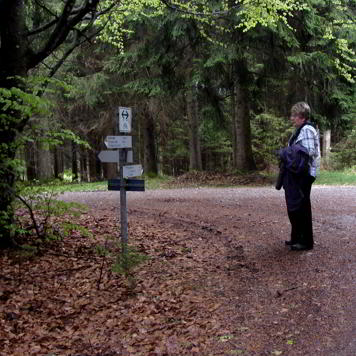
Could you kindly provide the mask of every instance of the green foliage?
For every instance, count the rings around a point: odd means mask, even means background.
[[[353,129],[346,137],[337,144],[333,146],[330,155],[331,166],[337,170],[348,168],[355,168],[356,164],[356,129]]]
[[[297,37],[299,32],[302,50],[299,48],[299,60],[301,65],[305,66],[311,60],[310,66],[315,69],[323,71],[322,76],[333,77],[341,77],[351,84],[355,84],[355,28],[356,30],[355,22],[351,20],[354,16],[354,2],[346,1],[332,1],[308,1],[304,11],[302,13],[302,30],[297,28],[296,33]],[[305,33],[311,37],[306,41]]]
[[[71,192],[77,192],[92,191],[107,190],[107,185],[108,187],[107,181],[101,182],[75,182],[64,180],[66,181],[58,180],[53,180],[44,184],[42,181],[42,186],[44,190],[51,190],[56,193]]]
[[[2,105],[2,109],[0,113],[0,119],[5,121],[8,124],[3,128],[7,129],[18,126],[23,118],[24,117],[29,117],[35,114],[42,113],[44,112],[44,107],[43,102],[40,98],[33,94],[24,92],[24,91],[18,88],[4,89],[6,88],[0,88],[0,104]],[[16,112],[19,112],[23,115],[11,115]]]
[[[326,185],[355,185],[356,187],[356,167],[354,166],[354,167],[349,169],[345,169],[341,171],[331,170],[322,170],[321,169],[320,174],[317,178],[316,182],[317,184]]]
[[[293,130],[288,120],[285,118],[278,117],[268,113],[264,113],[256,116],[252,119],[251,124],[252,142],[254,155],[257,163],[261,168],[271,164],[277,164],[276,151],[286,145],[289,137]]]
[[[107,85],[110,80],[107,74],[103,71],[92,73],[84,76],[71,78],[72,84],[71,90],[68,94],[67,98],[74,100],[81,100],[85,102],[88,106],[93,107],[105,103],[106,95],[111,93],[108,90]]]
[[[116,263],[113,266],[113,271],[120,274],[124,275],[126,277],[130,275],[135,268],[136,267],[142,263],[148,260],[149,258],[148,256],[137,252],[135,248],[129,246],[125,246],[127,250],[125,252],[121,251],[121,253],[117,255]]]
[[[162,1],[158,0],[122,0],[116,4],[113,11],[107,13],[100,16],[96,19],[96,24],[99,28],[105,26],[100,35],[100,39],[105,42],[109,43],[120,50],[123,50],[124,46],[124,39],[126,35],[130,33],[130,30],[125,27],[125,20],[130,19],[137,20],[154,17],[161,15],[164,8]],[[101,7],[106,8],[112,4],[114,0],[106,0],[101,2]]]
[[[58,145],[62,145],[65,140],[69,140],[89,148],[90,146],[71,131],[60,127],[57,123],[51,123],[49,129],[38,120],[34,120],[34,118],[41,118],[47,120],[52,116],[53,103],[48,95],[62,91],[69,91],[72,87],[60,80],[45,78],[38,76],[32,76],[27,79],[18,78],[18,81],[22,83],[26,90],[14,87],[10,89],[0,88],[0,106],[1,104],[0,118],[4,130],[17,130],[17,128],[22,126],[23,121],[32,117],[31,130],[16,136],[16,141],[8,144],[2,144],[0,148],[0,158],[4,159],[8,158],[6,154],[2,156],[2,152],[6,152],[8,148],[7,145],[13,145],[15,150],[27,142],[36,142],[48,144],[48,149]],[[16,167],[19,162],[14,161],[8,163]],[[47,97],[42,95],[45,85]]]
[[[160,155],[162,158],[163,164],[162,171],[166,174],[173,175],[181,173],[182,165],[188,161],[189,161],[189,145],[187,135],[187,128],[185,127],[186,123],[185,120],[172,120],[170,124],[170,128],[166,143]]]
[[[67,192],[74,192],[97,191],[107,191],[108,187],[108,181],[94,182],[76,182],[57,180],[53,180],[53,181],[41,184],[42,190],[47,191],[51,190],[55,194]],[[149,175],[145,175],[141,178],[145,179],[145,189],[148,190],[159,189],[163,189],[167,187],[172,180],[172,177],[162,175],[151,177]]]
[[[227,131],[225,127],[215,120],[205,118],[202,123],[200,127],[200,132],[202,143],[202,150],[206,152],[221,154],[223,156],[228,157],[232,152],[232,144],[229,132]]]
[[[108,248],[106,242],[105,245],[100,245],[96,246],[96,253],[102,257],[103,257],[103,261],[108,257],[114,257],[115,259],[112,268],[113,272],[117,273],[125,277],[128,283],[128,290],[133,291],[136,286],[136,280],[134,274],[134,269],[142,263],[148,260],[150,257],[141,253],[137,252],[135,248],[127,245],[128,244],[121,243],[121,249],[120,253],[116,254]],[[100,284],[102,276],[102,270],[98,282],[98,289]],[[113,238],[110,239],[115,240]]]
[[[12,236],[23,233],[23,229],[21,225],[17,226],[13,218],[14,209],[11,202],[15,196],[21,197],[24,203],[29,196],[36,196],[36,203],[33,207],[31,200],[27,202],[29,210],[43,210],[43,206],[40,206],[40,202],[46,201],[47,211],[47,217],[41,223],[35,221],[34,214],[32,218],[35,230],[37,235],[46,236],[50,233],[48,217],[52,214],[58,213],[60,209],[54,207],[54,202],[49,204],[50,199],[42,191],[38,191],[34,188],[29,192],[28,187],[20,189],[13,186],[13,182],[24,172],[25,166],[23,161],[13,157],[18,149],[25,146],[26,142],[35,142],[42,145],[43,148],[51,149],[56,146],[63,144],[65,140],[70,140],[87,147],[90,147],[86,142],[81,139],[71,131],[59,128],[57,125],[52,125],[50,130],[40,122],[36,124],[34,119],[31,128],[23,131],[23,127],[29,118],[42,117],[51,115],[50,109],[51,105],[48,99],[40,96],[41,88],[41,84],[48,81],[33,77],[31,80],[23,80],[19,78],[19,82],[25,82],[26,91],[19,88],[12,88],[9,90],[4,88],[0,88],[0,103],[1,109],[0,114],[1,126],[1,130],[14,137],[14,139],[8,140],[3,136],[4,141],[0,145],[0,173],[1,177],[13,177],[13,179],[4,178],[1,182],[1,194],[6,194],[9,204],[0,211],[0,222],[3,230],[7,235]],[[60,83],[56,80],[56,84]],[[4,199],[4,195],[0,198]]]
[[[61,201],[56,199],[57,195],[54,191],[39,185],[32,184],[20,184],[18,188],[17,200],[14,202],[15,206],[17,224],[16,233],[20,235],[26,233],[34,232],[39,241],[51,240],[65,237],[70,235],[73,231],[77,231],[83,236],[91,236],[88,230],[79,224],[73,222],[73,218],[77,218],[88,209],[85,206],[78,203]]]
[[[26,143],[30,142],[40,144],[42,149],[50,150],[56,147],[61,146],[67,141],[73,142],[85,148],[90,149],[91,147],[88,142],[82,139],[76,134],[73,131],[66,129],[60,127],[58,122],[51,123],[47,124],[43,122],[47,119],[44,119],[36,123],[33,121],[32,125],[25,130],[22,135],[20,135],[17,141],[18,148],[23,147]]]
[[[62,90],[69,90],[70,88],[64,81],[37,76],[31,76],[27,78],[16,77],[16,79],[19,83],[19,87],[13,87],[10,89],[0,88],[0,104],[1,106],[0,119],[8,123],[8,128],[11,128],[17,124],[22,120],[36,116],[50,115],[52,104],[48,97],[43,97],[42,95],[45,87],[48,94],[55,93]],[[16,115],[11,115],[16,113]]]
[[[287,21],[288,17],[292,17],[296,11],[300,11],[308,7],[300,1],[296,0],[260,0],[257,2],[248,0],[244,0],[242,10],[238,12],[238,16],[242,16],[242,20],[238,26],[242,28],[245,32],[252,29],[259,25],[272,28],[276,27],[279,22],[281,22],[288,26],[289,26]]]

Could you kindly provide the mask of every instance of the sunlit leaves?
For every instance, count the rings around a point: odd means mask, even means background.
[[[354,72],[355,74],[355,65],[356,61],[355,57],[355,53],[349,46],[349,42],[345,39],[340,38],[336,40],[336,50],[337,54],[341,57],[341,60],[338,58],[335,59],[335,64],[341,75],[345,77],[350,83],[355,83]]]
[[[355,34],[356,27],[355,23],[352,19],[353,15],[352,8],[356,3],[353,1],[346,1],[341,0],[328,3],[321,1],[318,5],[322,11],[323,15],[319,15],[322,20],[322,24],[323,38],[328,44],[333,46],[334,50],[333,63],[339,74],[351,83],[355,83],[355,52],[353,48],[355,43]],[[319,8],[315,7],[314,12]]]
[[[243,20],[236,26],[242,28],[245,32],[259,25],[267,27],[275,27],[280,22],[287,24],[287,16],[293,16],[294,11],[305,9],[306,5],[297,0],[249,0],[242,0],[242,10],[239,12]]]
[[[228,14],[235,18],[234,22],[236,28],[241,28],[244,32],[254,28],[258,25],[269,27],[275,27],[277,23],[282,22],[287,25],[287,16],[292,16],[294,11],[307,8],[297,0],[263,0],[259,1],[253,0],[236,0],[233,5],[230,1],[224,0],[216,2],[207,0],[189,1],[132,0],[134,1],[123,0],[109,13],[99,17],[96,22],[98,26],[106,25],[105,30],[102,32],[101,39],[123,50],[123,40],[128,30],[124,27],[127,19],[137,19],[141,17],[149,17],[162,16],[168,8],[172,11],[176,11],[183,18],[195,18],[202,34],[207,40],[212,40],[211,35],[206,32],[205,26],[212,27],[217,31],[222,33],[231,31],[231,23],[222,21]],[[113,0],[108,0],[103,2],[101,6],[105,7],[110,6]]]
[[[114,6],[113,10],[100,16],[96,21],[96,26],[105,26],[105,27],[100,36],[101,40],[111,44],[121,50],[123,50],[123,42],[125,35],[130,32],[125,26],[125,22],[128,18],[135,19],[139,18],[141,16],[146,16],[151,17],[162,15],[165,5],[159,0],[123,0]],[[101,8],[107,8],[111,6],[115,0],[106,0],[101,2]]]

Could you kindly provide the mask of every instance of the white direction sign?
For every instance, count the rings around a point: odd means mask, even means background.
[[[131,132],[132,114],[132,109],[129,107],[119,107],[119,131],[125,133],[129,133]]]
[[[131,148],[132,146],[132,136],[107,136],[104,141],[105,144],[107,148],[111,149],[120,148]]]
[[[128,166],[123,166],[123,177],[126,178],[132,177],[141,176],[143,172],[142,165],[132,165]]]
[[[105,151],[101,151],[98,155],[99,160],[103,163],[119,163],[120,161],[120,151],[111,151],[103,150]],[[132,163],[133,161],[133,152],[132,150],[128,150],[126,156],[126,163]]]
[[[133,163],[133,152],[132,150],[128,150],[126,156],[127,154],[126,159],[126,163]]]
[[[118,163],[119,161],[119,151],[101,151],[98,155],[99,160],[104,163]]]

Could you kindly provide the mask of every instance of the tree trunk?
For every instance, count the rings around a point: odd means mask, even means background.
[[[200,140],[199,129],[199,105],[198,101],[197,94],[194,87],[193,87],[188,90],[186,99],[187,101],[187,115],[189,124],[190,146],[190,161],[189,170],[198,170],[198,171],[202,170],[202,161]]]
[[[89,150],[89,176],[90,182],[98,181],[100,178],[100,169],[98,172],[98,165],[97,163],[98,159],[96,154],[95,151],[91,150],[90,152]]]
[[[149,109],[144,114],[143,124],[144,148],[144,169],[145,173],[154,175],[158,175],[158,168],[156,151],[155,132],[155,123],[152,115]]]
[[[55,147],[53,151],[54,171],[54,177],[57,179],[61,179],[63,178],[64,168],[64,157],[63,148],[61,147],[59,148]]]
[[[248,76],[247,68],[244,63],[239,62],[237,65],[237,77],[234,83],[232,103],[233,121],[233,148],[234,168],[243,171],[247,171],[256,170],[256,165],[253,158],[251,136],[249,109]]]
[[[77,182],[78,182],[79,178],[77,155],[77,151],[78,149],[77,145],[73,140],[72,142],[72,181]]]
[[[80,159],[80,163],[81,181],[83,182],[87,182],[89,181],[88,172],[88,155],[86,149],[82,149],[81,152]]]
[[[325,160],[328,160],[331,148],[331,130],[326,130],[323,132],[322,143],[322,155]]]
[[[36,149],[37,175],[39,180],[46,180],[50,179],[53,175],[52,174],[52,167],[51,156],[48,144],[42,142],[37,142],[36,145],[37,151]]]
[[[15,107],[11,108],[2,103],[0,105],[0,221],[0,246],[7,246],[12,244],[14,212],[12,207],[12,203],[14,199],[15,190],[16,167],[14,167],[14,161],[16,154],[17,147],[16,140],[18,133],[22,131],[29,118]],[[8,89],[15,88],[24,89],[24,84],[17,76],[25,77],[27,72],[25,52],[26,48],[24,35],[25,31],[23,1],[20,0],[6,1],[6,10],[4,4],[0,12],[0,88]],[[13,95],[7,99],[15,102],[21,100]]]
[[[36,144],[33,142],[27,142],[26,145],[25,151],[26,171],[26,176],[28,181],[31,181],[37,179],[36,158]]]
[[[32,2],[21,0],[0,0],[0,88],[5,90],[7,97],[7,103],[0,103],[0,244],[4,246],[11,244],[14,231],[14,213],[12,205],[16,192],[14,191],[16,175],[15,159],[18,146],[16,139],[23,130],[29,119],[30,110],[21,110],[22,98],[15,89],[26,91],[26,86],[23,80],[19,79],[27,76],[28,70],[35,67],[60,47],[63,43],[69,39],[72,32],[79,34],[78,28],[81,21],[87,20],[87,14],[91,14],[91,18],[95,18],[95,12],[100,0],[83,1],[82,4],[72,0],[63,1],[62,13],[53,13],[44,11],[46,16],[41,19],[35,28],[27,30],[25,21],[29,15],[26,10],[30,10]],[[75,47],[79,45],[81,41],[75,41],[66,53],[49,71],[49,76],[53,75]],[[88,38],[86,32],[90,31],[92,26],[87,26],[80,32],[80,36]],[[31,32],[31,44],[27,39]],[[42,3],[41,8],[46,7]],[[49,20],[48,16],[53,16]],[[52,26],[47,26],[48,22]]]

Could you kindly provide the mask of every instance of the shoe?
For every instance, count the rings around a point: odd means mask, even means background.
[[[285,245],[290,246],[294,244],[291,240],[286,240],[285,243]]]
[[[296,244],[292,244],[291,246],[291,250],[293,251],[297,251],[312,250],[313,248],[313,246],[311,246],[303,245],[298,243]]]

